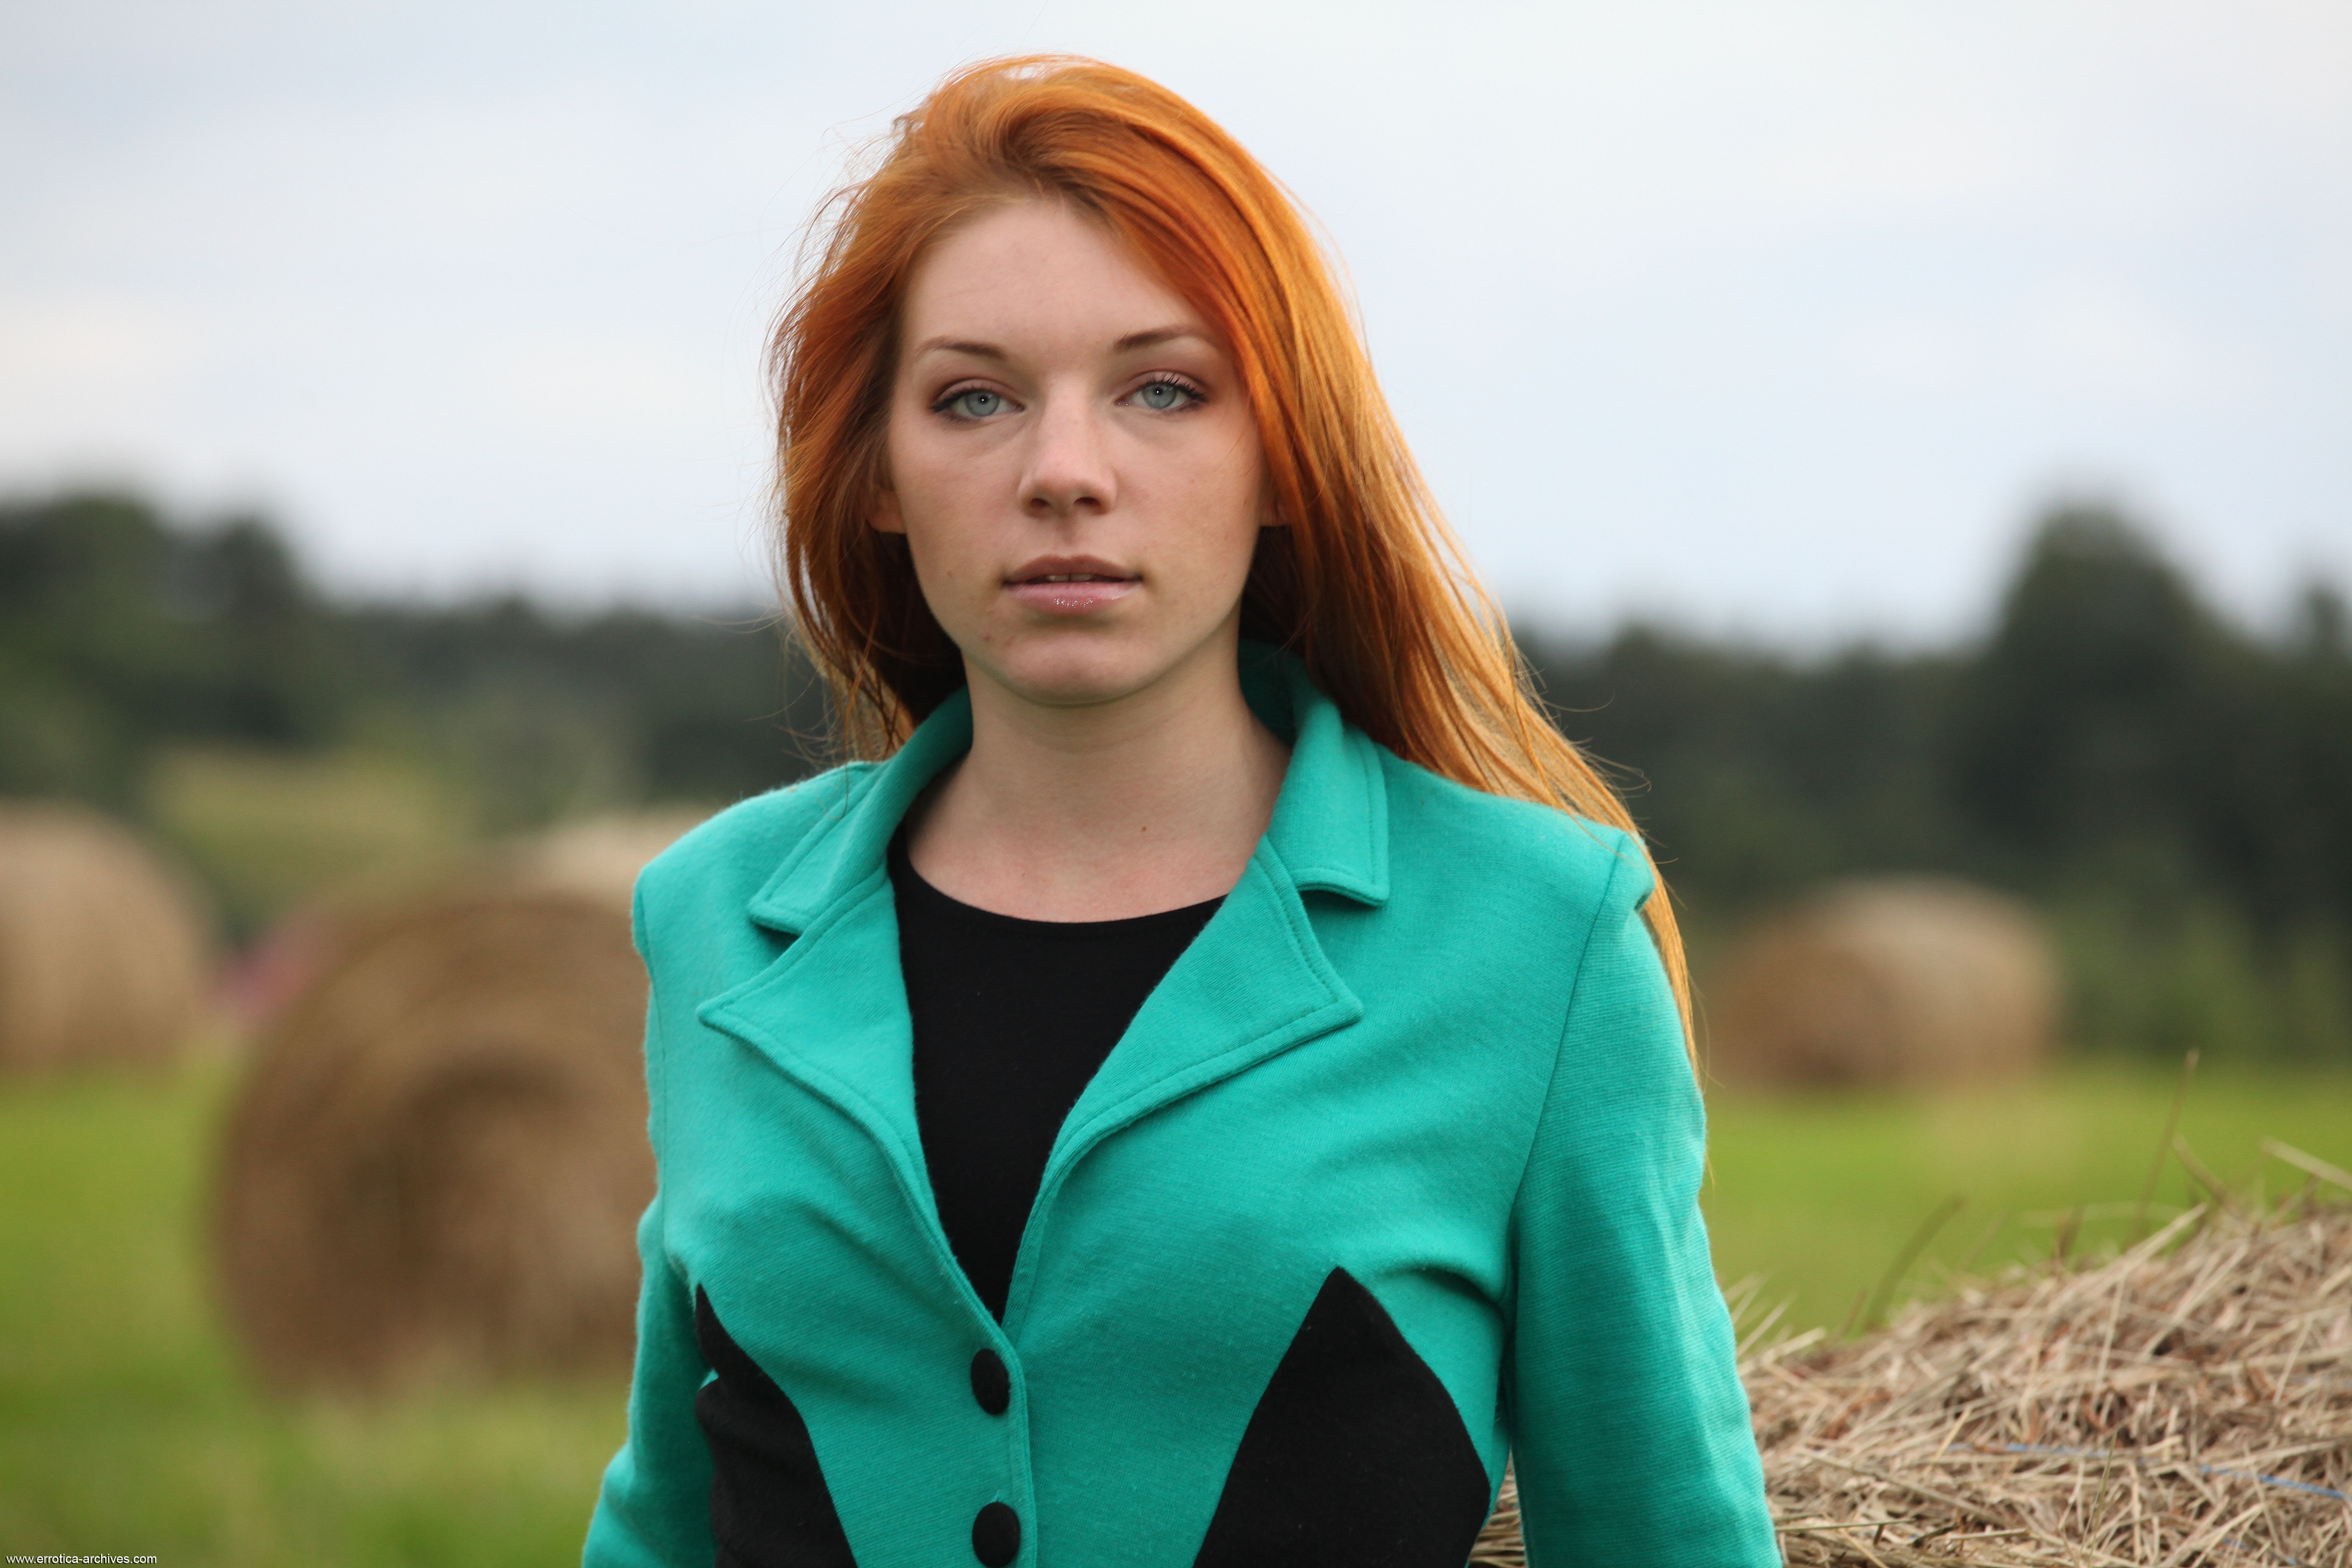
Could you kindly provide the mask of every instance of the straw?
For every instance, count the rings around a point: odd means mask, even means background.
[[[2097,1563],[2200,1568],[2263,1563],[2341,1568],[2352,1562],[2352,1205],[2320,1202],[2309,1189],[2273,1210],[2232,1199],[2190,1210],[2121,1254],[2098,1261],[2045,1262],[1904,1309],[1885,1331],[1842,1342],[1814,1331],[1749,1352],[1741,1363],[1783,1554],[1794,1568],[2087,1568]],[[1507,1479],[1503,1501],[1471,1562],[1519,1568],[1515,1485]],[[2265,1143],[2266,1152],[2329,1183],[2348,1174],[2296,1149]]]

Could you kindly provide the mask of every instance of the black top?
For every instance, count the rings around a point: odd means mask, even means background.
[[[919,1128],[940,1218],[955,1255],[983,1302],[1002,1321],[1022,1234],[1057,1132],[1079,1096],[1158,983],[1213,915],[1222,900],[1129,919],[1082,922],[1042,921],[1003,915],[963,904],[926,883],[910,866],[902,834],[891,843],[888,860],[899,927],[900,960],[913,1029],[914,1079]]]

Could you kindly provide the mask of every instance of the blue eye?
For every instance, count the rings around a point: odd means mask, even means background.
[[[1133,395],[1139,405],[1155,412],[1171,411],[1198,399],[1198,394],[1181,384],[1172,381],[1153,381],[1140,387]]]
[[[985,419],[1003,410],[1005,401],[1001,395],[989,390],[974,388],[956,394],[944,401],[940,406],[944,410],[966,418]]]

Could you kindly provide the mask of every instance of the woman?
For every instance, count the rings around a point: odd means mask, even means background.
[[[586,1548],[591,1564],[1461,1564],[1513,1455],[1533,1563],[1759,1565],[1779,1561],[1696,1202],[1703,1147],[1672,915],[1621,804],[1531,703],[1488,604],[1462,577],[1315,245],[1276,184],[1200,112],[1149,81],[1089,61],[1039,58],[965,69],[901,122],[879,171],[855,189],[777,337],[783,552],[801,632],[831,679],[861,762],[727,811],[657,860],[639,883],[637,937],[654,982],[646,1051],[661,1193],[643,1221],[644,1289],[628,1443],[611,1467]]]

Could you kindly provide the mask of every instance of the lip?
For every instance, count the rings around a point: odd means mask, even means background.
[[[1061,616],[1092,614],[1132,594],[1139,585],[1140,578],[1095,556],[1051,556],[1034,558],[1007,575],[1003,589],[1024,606],[1042,614]],[[1083,580],[1048,581],[1053,578]]]

